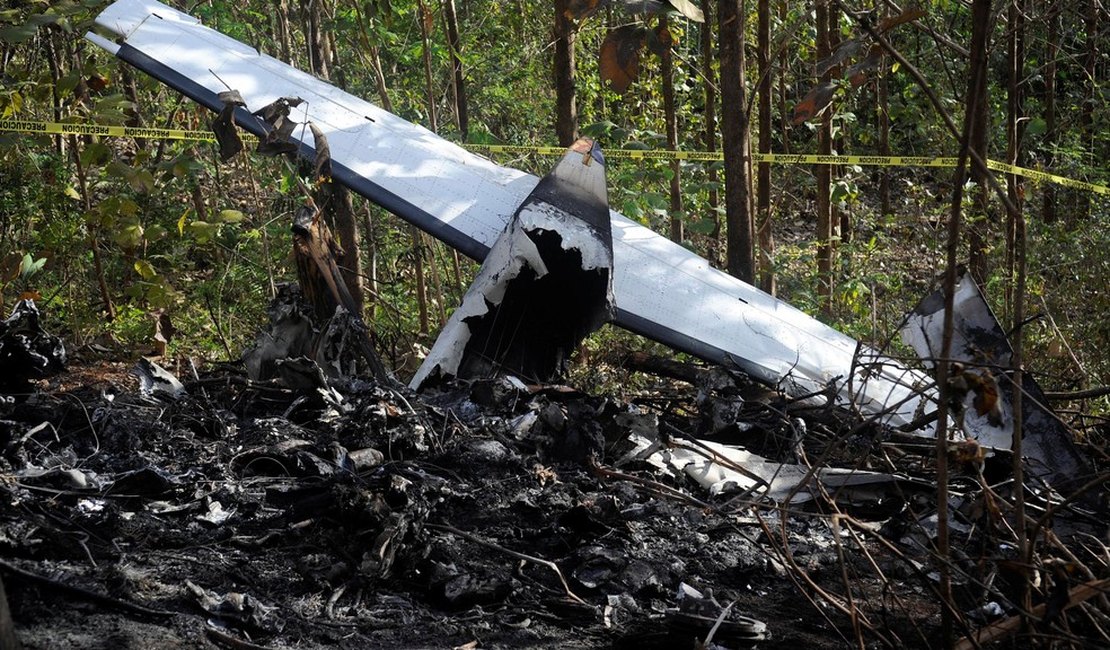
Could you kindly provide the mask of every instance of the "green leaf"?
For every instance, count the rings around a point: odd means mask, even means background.
[[[208,241],[217,234],[220,225],[197,220],[188,223],[187,227],[191,233],[195,236],[198,242],[203,243]]]
[[[239,223],[245,219],[245,215],[241,211],[232,209],[227,209],[219,211],[218,218],[221,222],[228,223]]]
[[[715,231],[717,224],[715,220],[710,218],[703,218],[687,224],[686,229],[691,233],[703,235],[710,235]]]
[[[139,260],[134,263],[134,270],[145,280],[151,280],[157,277],[158,273],[150,263],[148,260]]]
[[[179,233],[179,235],[183,236],[187,218],[190,213],[190,209],[186,209],[179,218],[177,222],[177,226]]]
[[[1039,135],[1044,134],[1047,130],[1047,124],[1045,120],[1041,118],[1031,118],[1026,126],[1026,134],[1031,135]]]
[[[112,152],[109,147],[100,142],[94,142],[87,145],[81,153],[80,158],[81,162],[85,167],[98,166],[112,159]]]
[[[44,266],[46,262],[46,258],[33,259],[31,255],[27,254],[24,258],[21,270],[21,277],[25,279],[29,278],[39,272]]]
[[[0,42],[13,45],[22,43],[32,38],[38,32],[38,26],[28,23],[21,25],[0,28]]]

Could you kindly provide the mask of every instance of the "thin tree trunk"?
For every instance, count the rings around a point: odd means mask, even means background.
[[[431,12],[423,0],[418,0],[419,13],[418,18],[423,46],[422,50],[425,76],[425,85],[429,127],[432,132],[438,132],[438,126],[436,106],[434,91],[430,44],[430,33],[434,23]]]
[[[440,247],[438,243],[422,232],[421,237],[425,245],[430,249],[431,253],[428,257],[431,273],[437,311],[439,315],[439,326],[442,327],[447,321],[445,300],[446,295],[443,289],[443,284],[440,271]]]
[[[373,208],[371,202],[366,202],[363,224],[367,239],[370,243],[368,251],[368,276],[367,280],[369,291],[368,304],[364,306],[364,310],[367,314],[367,321],[372,323],[377,316],[377,305],[379,301],[378,262],[378,250],[376,244],[373,216]]]
[[[321,0],[302,0],[301,6],[304,13],[306,46],[308,50],[310,69],[313,74],[325,80],[330,79],[328,64],[326,54],[327,48],[325,38],[322,31],[322,24]]]
[[[377,44],[371,37],[370,25],[363,13],[357,0],[351,1],[359,27],[359,38],[362,44],[362,50],[360,54],[368,64],[374,77],[376,89],[382,106],[386,111],[393,112],[392,106],[380,58],[379,48]]]
[[[410,233],[413,246],[416,287],[419,321],[419,334],[426,337],[429,333],[429,315],[424,264],[424,242],[421,231],[414,226],[410,226]]]
[[[281,58],[286,63],[292,64],[292,53],[290,27],[289,8],[288,0],[279,0],[276,15],[276,39],[279,45]]]
[[[974,201],[976,222],[968,224],[967,237],[969,250],[968,267],[975,280],[982,285],[990,273],[989,261],[986,254],[992,222],[990,200],[990,191],[985,171],[973,164],[971,172],[971,179],[976,184]],[[984,96],[982,100],[975,103],[977,110],[972,125],[970,146],[983,160],[987,159],[988,150],[989,96]],[[989,95],[989,84],[984,83],[983,92]]]
[[[790,112],[787,107],[789,103],[788,95],[790,91],[786,78],[787,71],[790,70],[790,53],[789,48],[781,48],[779,53],[778,66],[783,73],[778,84],[778,117],[779,139],[783,144],[783,153],[790,153]],[[778,22],[785,25],[788,14],[787,4],[788,0],[778,0]]]
[[[701,0],[701,6],[706,21],[700,26],[700,40],[705,108],[704,112],[705,124],[703,138],[706,151],[711,152],[717,151],[717,102],[716,77],[713,66],[714,61],[712,19],[712,0]],[[718,181],[717,169],[710,165],[707,172],[707,179],[710,184],[707,201],[714,224],[711,238],[709,259],[715,263],[719,263],[721,246],[720,242],[721,224],[720,214],[718,210],[720,204],[719,193],[715,186]]]
[[[102,302],[104,306],[107,321],[112,322],[115,318],[115,311],[106,280],[103,263],[99,247],[98,225],[88,225],[89,244],[93,257],[95,275]],[[76,137],[70,135],[70,148],[75,164],[83,205],[86,213],[92,213],[92,202],[87,180],[87,173],[80,159],[80,153]]]
[[[1019,6],[1020,0],[1010,0],[1008,11],[1008,31],[1007,44],[1008,60],[1006,132],[1007,136],[1007,163],[1020,166],[1023,162],[1021,154],[1023,131],[1023,88],[1025,47],[1024,36],[1024,10]],[[1015,210],[1007,210],[1006,235],[1006,268],[1011,281],[1005,284],[1004,303],[1007,314],[1012,314],[1013,300],[1013,280],[1016,276],[1015,242],[1017,222],[1022,218],[1024,192],[1022,177],[1008,173],[1007,178],[1007,193]]]
[[[430,32],[434,24],[431,13],[423,0],[418,0],[420,28],[423,46],[423,58],[425,73],[426,93],[429,127],[432,132],[438,132],[437,114],[433,86],[430,45]],[[422,232],[414,227],[410,228],[415,260],[414,266],[419,317],[419,333],[425,337],[429,332],[429,315],[425,268],[425,244]]]
[[[890,156],[889,85],[889,59],[884,51],[879,66],[880,73],[877,80],[877,108],[879,131],[879,152],[881,156]],[[881,216],[885,217],[892,214],[891,193],[891,176],[890,167],[881,167],[880,172],[880,196]],[[883,16],[889,13],[884,4]]]
[[[576,35],[574,25],[567,16],[568,0],[555,0],[555,47],[553,73],[556,92],[556,133],[560,146],[570,146],[577,139],[578,125],[575,78],[576,70],[574,47]]]
[[[1044,157],[1046,168],[1053,169],[1057,136],[1056,115],[1056,87],[1057,59],[1059,55],[1059,4],[1051,4],[1048,10],[1047,50],[1046,54],[1044,108],[1045,131],[1043,140],[1044,144]],[[1042,208],[1042,220],[1049,224],[1056,222],[1056,189],[1054,183],[1045,183],[1043,187]]]
[[[333,229],[342,253],[337,257],[336,262],[347,289],[359,311],[358,316],[362,316],[364,301],[364,291],[361,274],[361,262],[360,239],[350,191],[341,184],[333,182],[321,186],[319,202],[332,221]]]
[[[940,358],[950,359],[954,335],[954,303],[962,218],[963,191],[973,135],[981,110],[978,104],[986,103],[987,45],[990,17],[990,0],[973,0],[969,81],[965,98],[966,108],[959,152],[958,164],[952,181],[953,191],[947,232],[945,281],[944,286],[945,306]],[[937,382],[940,392],[937,407],[936,455],[937,509],[936,564],[939,577],[939,594],[943,602],[941,606],[942,640],[943,647],[952,647],[953,625],[952,611],[953,604],[950,561],[948,500],[949,402],[949,363],[941,362],[936,365]]]
[[[770,33],[770,0],[758,0],[758,70],[759,138],[758,149],[761,154],[769,154],[771,150],[771,111],[773,74],[771,58]],[[769,162],[762,162],[758,164],[757,185],[757,204],[758,236],[760,253],[759,262],[759,281],[761,289],[773,295],[776,290],[773,264],[774,242],[772,231],[771,198],[771,171]]]
[[[667,41],[667,48],[661,56],[661,70],[665,128],[668,150],[676,152],[678,144],[673,57],[669,41],[669,20],[664,14],[659,20],[659,31]],[[680,243],[684,240],[683,205],[681,190],[681,165],[679,160],[675,159],[671,161],[670,198],[670,240]]]
[[[721,95],[722,105],[730,108],[722,114],[722,140],[725,162],[725,197],[727,232],[727,271],[747,283],[755,283],[754,254],[754,233],[752,213],[752,185],[749,124],[745,98],[745,14],[741,0],[719,0],[719,45],[721,68]]]
[[[61,122],[64,115],[62,101],[59,91],[59,86],[62,75],[62,60],[58,53],[58,49],[54,42],[55,34],[52,29],[44,35],[44,41],[46,46],[47,62],[50,69],[52,81],[51,85],[53,117],[55,122]],[[61,156],[66,155],[65,145],[66,141],[63,135],[58,135],[54,140],[57,153]]]
[[[817,291],[819,298],[819,307],[821,314],[827,318],[832,317],[832,297],[833,289],[832,266],[833,251],[832,244],[833,228],[831,198],[831,166],[819,164],[815,166],[817,189],[816,214],[817,220]],[[830,33],[830,12],[827,0],[818,0],[816,7],[816,57],[819,62],[824,60],[831,54]],[[817,155],[831,155],[831,114],[832,108],[827,106],[822,114],[818,135]],[[831,79],[831,71],[826,71],[819,81],[824,84]]]
[[[467,142],[469,130],[469,124],[467,104],[467,95],[464,80],[463,67],[461,59],[461,42],[454,0],[443,0],[444,15],[453,72],[453,80],[452,87],[455,110],[456,122],[463,142]]]
[[[1083,65],[1086,82],[1086,93],[1080,117],[1081,141],[1090,156],[1096,156],[1096,138],[1094,114],[1099,95],[1099,81],[1097,73],[1097,66],[1099,55],[1098,44],[1100,0],[1088,0],[1087,9],[1085,17],[1086,51]],[[1085,192],[1081,194],[1079,214],[1081,222],[1085,222],[1089,216],[1091,203],[1089,193]]]
[[[1024,187],[1020,176],[1009,174],[1007,178],[1007,192],[1010,200],[1007,211],[1007,260],[1010,281],[1006,283],[1006,306],[1012,315],[1011,327],[1014,352],[1012,359],[1014,387],[1012,400],[1014,431],[1012,441],[1014,485],[1023,486],[1023,394],[1022,385],[1023,365],[1024,299],[1026,276],[1026,227],[1024,213]],[[1022,165],[1022,143],[1024,127],[1023,84],[1025,73],[1025,12],[1027,8],[1022,0],[1011,0],[1008,8],[1009,26],[1008,48],[1009,68],[1007,95],[1007,117],[1008,163],[1015,165]],[[1016,531],[1020,557],[1025,561],[1031,560],[1028,554],[1024,494],[1021,488],[1014,490]],[[1023,581],[1020,602],[1022,611],[1031,611],[1029,581]]]

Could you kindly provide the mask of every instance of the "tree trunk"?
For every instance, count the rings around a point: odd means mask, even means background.
[[[425,77],[425,86],[428,117],[428,127],[433,133],[438,132],[438,124],[433,79],[432,65],[430,47],[430,33],[434,23],[432,13],[423,0],[418,0],[418,18],[423,46],[422,48]]]
[[[817,187],[816,215],[817,219],[817,289],[820,313],[827,318],[832,318],[833,269],[833,249],[832,245],[833,227],[833,218],[831,200],[831,166],[818,164],[815,168]],[[818,0],[816,7],[816,59],[823,62],[831,53],[830,34],[830,13],[827,0]],[[831,106],[825,108],[822,114],[819,130],[817,151],[818,155],[831,155],[831,114],[832,110]],[[831,69],[818,80],[823,84],[831,79]]]
[[[304,13],[305,29],[305,38],[308,51],[310,70],[314,75],[326,80],[330,79],[327,57],[325,55],[327,50],[326,43],[322,28],[321,0],[302,0],[302,9]]]
[[[1080,118],[1081,142],[1090,156],[1097,157],[1094,112],[1100,96],[1097,66],[1099,57],[1098,44],[1100,0],[1088,0],[1085,22],[1086,35],[1085,39],[1086,51],[1083,65],[1086,82],[1086,95],[1083,102]],[[1091,203],[1089,193],[1082,192],[1080,202],[1079,217],[1081,222],[1085,222],[1089,216]]]
[[[676,151],[678,146],[676,104],[675,96],[673,56],[670,44],[669,20],[664,14],[659,21],[659,32],[666,41],[667,48],[661,57],[661,72],[665,127],[668,151]],[[683,217],[683,203],[681,191],[681,165],[679,160],[675,159],[671,161],[670,198],[670,239],[678,244],[685,239]]]
[[[569,0],[555,0],[555,47],[553,73],[556,92],[556,133],[560,146],[569,147],[577,138],[578,132],[575,77],[576,71],[574,50],[575,38],[574,24],[566,15]]]
[[[725,197],[727,232],[727,271],[747,283],[755,282],[752,206],[752,185],[749,125],[745,94],[745,13],[739,0],[719,0],[719,43],[721,74],[721,93],[722,105],[729,108],[722,114],[722,145],[725,161]]]
[[[770,36],[770,0],[758,0],[758,70],[759,138],[758,149],[761,154],[769,154],[771,150],[771,111],[773,74],[772,70]],[[771,224],[771,171],[769,162],[762,162],[758,164],[757,185],[757,204],[758,236],[760,253],[759,264],[759,288],[772,295],[776,292],[773,264],[774,246]]]
[[[99,243],[98,233],[100,225],[87,224],[89,244],[92,253],[96,280],[107,321],[112,322],[115,317],[115,310],[107,284]],[[76,136],[69,135],[70,149],[74,162],[84,209],[87,214],[91,213],[93,208],[87,176],[87,172],[81,161],[81,153]]]
[[[360,238],[350,192],[346,187],[338,183],[331,182],[323,185],[317,193],[319,203],[327,216],[332,222],[334,233],[338,240],[340,251],[335,259],[342,278],[361,317],[364,303],[364,293],[361,270]]]
[[[410,230],[413,247],[415,276],[419,319],[419,334],[426,337],[429,333],[429,317],[424,264],[424,243],[422,232],[414,226],[410,226]]]
[[[289,8],[288,0],[279,0],[276,13],[276,30],[275,39],[279,45],[281,60],[292,65],[292,53],[290,27]]]
[[[1046,64],[1044,74],[1045,83],[1044,100],[1044,114],[1045,126],[1043,154],[1046,168],[1050,170],[1053,168],[1056,140],[1056,87],[1057,59],[1059,55],[1059,4],[1052,4],[1048,10],[1048,15]],[[1042,218],[1044,222],[1050,224],[1056,222],[1056,189],[1054,183],[1043,183]]]
[[[369,257],[368,264],[368,276],[366,280],[369,296],[368,303],[364,307],[368,322],[373,323],[376,317],[379,298],[378,265],[378,252],[376,244],[373,215],[373,204],[365,201],[365,211],[363,223],[366,238],[370,243],[367,253]]]
[[[877,99],[877,112],[879,131],[879,155],[884,156],[890,156],[889,88],[889,60],[884,50],[880,63],[876,91]],[[882,217],[892,214],[891,195],[891,175],[889,167],[881,167],[880,172],[880,204]],[[883,16],[887,15],[889,11],[884,4]]]
[[[466,93],[461,55],[461,43],[458,22],[454,0],[443,0],[444,15],[453,72],[453,77],[452,89],[455,108],[456,122],[463,142],[467,142],[469,130],[469,124]]]
[[[703,137],[706,151],[714,153],[717,149],[717,120],[716,111],[717,97],[715,75],[713,67],[714,58],[712,28],[712,0],[700,0],[705,20],[700,29],[700,40],[705,109],[704,114],[705,123]],[[720,247],[721,220],[718,210],[720,203],[717,189],[718,175],[715,167],[709,165],[706,177],[710,184],[707,201],[714,224],[708,257],[715,265],[720,263]]]
[[[974,214],[975,220],[968,224],[967,235],[969,251],[968,268],[975,280],[982,285],[986,280],[990,272],[989,262],[987,252],[991,226],[995,220],[991,217],[990,190],[986,174],[974,164],[971,168],[971,180],[975,183]],[[984,160],[988,158],[989,96],[990,84],[984,81],[982,88],[983,96],[974,104],[977,110],[972,121],[970,147]]]
[[[1024,24],[1024,7],[1019,6],[1020,0],[1010,0],[1008,11],[1008,23],[1007,52],[1008,56],[1006,133],[1007,137],[1007,162],[1012,165],[1020,166],[1023,162],[1021,154],[1023,131],[1023,88],[1025,47]],[[1012,282],[1016,275],[1015,240],[1018,221],[1022,219],[1024,189],[1021,176],[1007,174],[1007,193],[1011,204],[1016,210],[1007,210],[1006,235],[1006,265],[1009,281],[1005,284],[1004,301],[1007,316],[1012,314],[1013,298]]]

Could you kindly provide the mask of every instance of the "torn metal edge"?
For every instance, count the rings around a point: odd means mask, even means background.
[[[967,395],[962,422],[964,435],[987,447],[998,450],[1011,450],[1014,431],[1012,397],[1014,388],[1011,369],[1013,350],[1009,340],[978,286],[965,270],[959,276],[954,295],[954,326],[950,360],[963,363],[970,367],[988,370],[998,377],[999,399],[1002,427],[992,424],[989,417],[971,406],[972,394]],[[1060,489],[1078,485],[1090,477],[1091,470],[1074,445],[1072,434],[1056,415],[1048,408],[1044,393],[1029,372],[1023,374],[1023,452],[1031,474]],[[931,368],[940,357],[944,317],[944,291],[940,288],[922,300],[909,316],[901,336]]]
[[[560,374],[565,362],[583,337],[613,318],[612,266],[613,253],[604,161],[599,145],[586,138],[578,140],[518,208],[484,260],[460,307],[454,312],[409,386],[416,389],[441,376],[475,378],[495,372],[508,372],[536,382],[548,382]]]

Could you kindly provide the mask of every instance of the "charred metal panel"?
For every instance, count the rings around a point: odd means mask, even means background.
[[[590,140],[581,138],[517,209],[504,233],[496,240],[460,306],[451,318],[411,383],[414,389],[445,375],[471,379],[507,373],[538,383],[550,382],[563,374],[566,362],[585,336],[613,317],[612,278],[613,253],[604,163],[600,148]]]
[[[1012,447],[1013,423],[1012,395],[1014,387],[1011,368],[1013,347],[974,280],[965,272],[959,277],[954,296],[954,328],[950,360],[965,364],[970,371],[988,377],[997,376],[998,402],[999,417],[994,423],[986,409],[975,408],[976,391],[969,389],[964,397],[962,422],[965,435],[993,449],[1008,450]],[[1090,471],[1074,446],[1071,433],[1048,407],[1044,394],[1030,373],[1023,373],[1023,451],[1032,474],[1044,479],[1056,487],[1063,487],[1083,481]],[[942,288],[927,297],[914,309],[902,331],[903,338],[931,368],[941,355],[944,314],[944,296]]]

